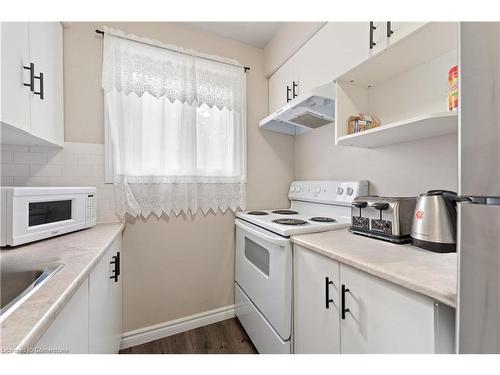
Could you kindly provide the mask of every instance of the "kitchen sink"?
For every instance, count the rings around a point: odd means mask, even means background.
[[[64,266],[62,263],[55,263],[40,267],[33,267],[36,269],[10,269],[2,266],[0,273],[0,298],[1,302],[0,319],[3,319],[18,306],[23,302],[45,283],[48,279]]]

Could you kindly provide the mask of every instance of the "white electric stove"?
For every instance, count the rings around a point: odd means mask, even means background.
[[[289,208],[269,210],[253,210],[236,214],[235,301],[235,313],[260,353],[291,353],[293,247],[289,237],[293,235],[326,231],[349,227],[350,223],[351,202],[356,196],[368,195],[368,181],[295,181],[291,184],[288,196],[291,203]]]

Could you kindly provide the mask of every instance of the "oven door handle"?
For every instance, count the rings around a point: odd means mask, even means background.
[[[236,220],[235,222],[236,226],[237,226],[246,231],[262,239],[264,239],[269,242],[275,244],[279,246],[285,246],[289,243],[289,239],[270,235],[259,229],[249,225],[251,225],[252,224],[247,224],[241,220]]]

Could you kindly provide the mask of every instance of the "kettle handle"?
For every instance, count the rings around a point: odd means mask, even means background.
[[[448,190],[442,190],[438,189],[436,190],[430,190],[425,193],[425,195],[442,195],[444,196],[445,194],[451,196],[456,196],[457,194],[456,192]]]
[[[472,200],[468,197],[464,196],[459,196],[454,192],[446,191],[442,191],[442,197],[448,210],[449,215],[452,225],[454,235],[456,236],[457,218],[457,211],[456,207],[458,202],[468,201]]]

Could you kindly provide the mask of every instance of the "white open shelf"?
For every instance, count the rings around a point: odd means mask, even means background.
[[[458,118],[456,112],[442,112],[440,113],[428,114],[388,124],[375,128],[360,132],[339,137],[337,141],[337,145],[342,145],[369,148],[373,148],[393,144],[450,134],[457,133],[458,127]]]
[[[434,137],[457,132],[457,113],[447,111],[448,85],[448,75],[449,69],[458,64],[458,24],[454,22],[429,22],[343,74],[336,79],[335,144],[339,145],[370,148]],[[375,116],[381,121],[381,127],[353,134],[348,134],[348,119],[359,114]]]

